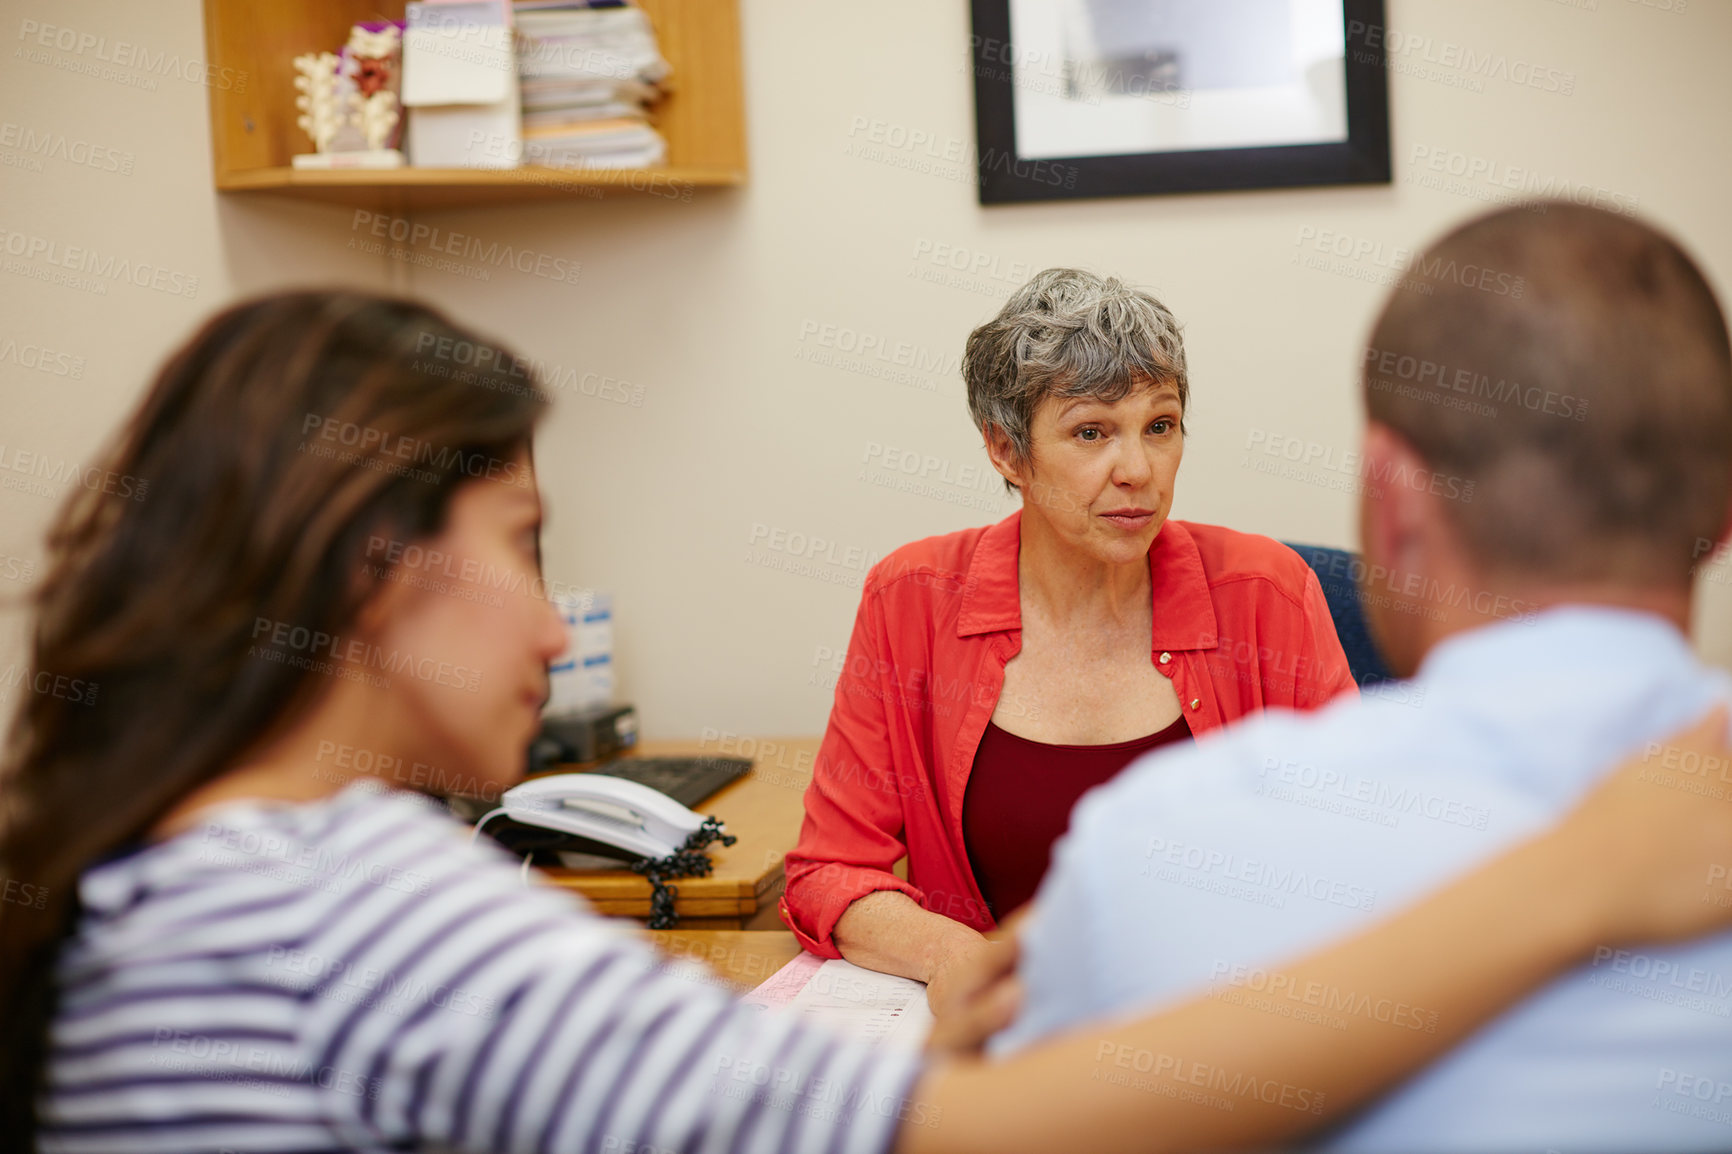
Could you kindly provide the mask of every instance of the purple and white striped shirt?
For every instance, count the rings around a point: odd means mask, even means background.
[[[90,869],[81,880],[82,916],[59,961],[60,1006],[52,1029],[42,1147],[57,1152],[322,1151],[418,1148],[659,1154],[664,1151],[877,1153],[890,1147],[900,1121],[936,1123],[929,1106],[909,1100],[920,1058],[837,1039],[782,1015],[741,1006],[700,966],[669,962],[562,890],[521,884],[517,865],[490,844],[470,845],[467,830],[426,800],[365,781],[314,804],[240,803],[212,811],[202,827]]]

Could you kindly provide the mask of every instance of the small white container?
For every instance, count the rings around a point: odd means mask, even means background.
[[[603,593],[559,593],[552,598],[567,624],[570,640],[569,649],[550,665],[550,697],[544,713],[560,714],[613,703],[616,684],[613,661],[613,622],[611,596]]]

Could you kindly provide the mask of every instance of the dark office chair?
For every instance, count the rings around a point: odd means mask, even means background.
[[[1392,679],[1392,675],[1375,646],[1366,626],[1355,578],[1364,565],[1357,553],[1333,548],[1288,543],[1316,573],[1325,595],[1336,630],[1355,680],[1363,687]]]

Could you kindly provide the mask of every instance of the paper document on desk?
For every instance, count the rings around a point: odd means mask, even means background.
[[[858,967],[841,959],[821,960],[809,953],[802,953],[741,1000],[750,1005],[787,1007],[805,1019],[827,1026],[836,1032],[878,1044],[914,1049],[922,1047],[934,1023],[923,983]]]
[[[763,1008],[788,1006],[823,965],[825,960],[809,952],[803,951],[759,985],[740,999],[741,1004]]]

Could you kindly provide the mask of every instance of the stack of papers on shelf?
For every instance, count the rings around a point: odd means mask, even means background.
[[[658,98],[670,68],[662,57],[651,24],[643,10],[630,6],[595,6],[580,0],[519,0],[514,7],[523,116],[523,155],[525,163],[568,168],[627,168],[657,165],[666,160],[666,142],[648,122],[648,106]]]
[[[825,960],[803,952],[741,1000],[744,1004],[765,1007],[783,1007],[837,1032],[880,1045],[919,1050],[932,1028],[933,1020],[924,983],[861,968],[841,959]]]

